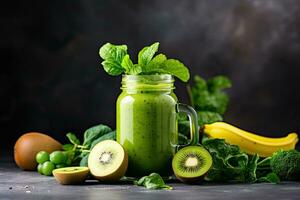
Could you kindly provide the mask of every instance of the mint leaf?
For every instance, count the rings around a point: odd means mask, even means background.
[[[152,173],[148,176],[145,176],[141,178],[137,181],[134,181],[134,184],[139,186],[143,186],[147,188],[148,189],[163,189],[172,190],[172,187],[165,184],[165,183],[160,175],[156,173]]]
[[[104,69],[109,75],[116,76],[121,74],[125,71],[124,70],[120,65],[120,64],[112,60],[106,60],[101,63],[102,64]]]
[[[102,63],[104,70],[109,74],[114,76],[119,75],[123,73],[134,75],[143,74],[145,75],[150,74],[169,74],[174,76],[180,79],[185,82],[189,81],[190,76],[189,72],[185,65],[179,61],[174,59],[167,59],[166,55],[160,54],[154,57],[155,53],[157,52],[159,47],[159,43],[157,42],[150,46],[146,46],[139,52],[138,57],[138,64],[134,64],[127,53],[127,45],[115,45],[107,43],[100,48],[99,53],[100,57],[105,60]]]
[[[173,75],[183,81],[186,82],[189,80],[190,76],[189,71],[184,64],[177,60],[173,59],[169,59],[165,61],[164,61],[158,70],[159,72]]]
[[[71,133],[69,133],[66,135],[70,142],[75,145],[75,144],[78,145],[80,144],[80,140],[76,137],[76,135],[70,132]]]
[[[159,44],[158,42],[155,43],[150,46],[147,46],[142,49],[139,53],[138,56],[138,64],[141,66],[146,66],[151,60],[155,54],[158,50]]]
[[[114,60],[119,62],[120,63],[121,63],[123,58],[127,53],[127,46],[125,45],[114,45],[110,43],[107,43],[101,47],[99,51],[99,54],[102,59],[107,60]]]
[[[157,69],[159,69],[163,62],[167,60],[167,57],[163,54],[159,54],[157,55],[150,61],[148,65],[144,66],[142,70],[144,74],[145,74],[157,71]]]
[[[134,65],[130,58],[130,57],[127,53],[123,59],[121,65],[125,70],[125,73],[128,74],[135,75],[139,74],[142,70],[142,68],[138,65]]]
[[[125,45],[115,45],[108,43],[107,43],[101,47],[99,51],[99,54],[102,59],[104,59],[104,61],[100,64],[102,64],[105,71],[109,74],[113,76],[116,76],[121,74],[124,70],[122,66],[121,65],[123,59],[127,53],[127,46]]]

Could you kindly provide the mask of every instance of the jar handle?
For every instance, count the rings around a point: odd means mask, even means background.
[[[199,132],[198,123],[198,119],[196,111],[190,106],[189,106],[185,104],[177,103],[176,106],[176,111],[177,113],[181,112],[186,113],[189,119],[190,125],[190,139],[191,139],[189,144],[185,145],[177,145],[177,150],[180,148],[185,147],[183,146],[198,145],[199,143],[199,137],[198,130]]]

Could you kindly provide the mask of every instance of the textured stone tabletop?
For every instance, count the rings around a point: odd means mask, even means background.
[[[300,182],[286,182],[279,184],[269,184],[265,183],[261,184],[229,184],[223,185],[217,184],[187,185],[179,183],[169,183],[169,185],[173,186],[173,190],[169,191],[163,190],[148,190],[144,188],[125,183],[121,184],[104,184],[91,180],[87,181],[85,185],[75,186],[64,186],[60,185],[51,177],[42,176],[35,172],[27,172],[19,170],[14,164],[11,158],[9,159],[2,159],[0,163],[0,200],[9,199],[17,200],[15,199],[35,199],[33,200],[43,199],[47,200],[54,199],[70,199],[74,200],[79,199],[99,200],[103,199],[107,200],[112,199],[120,199],[124,200],[128,199],[132,200],[137,199],[144,199],[142,200],[153,199],[157,200],[160,199],[169,200],[181,199],[199,199],[203,200],[214,199],[230,200],[237,199],[265,200],[276,199],[281,200],[300,199]]]

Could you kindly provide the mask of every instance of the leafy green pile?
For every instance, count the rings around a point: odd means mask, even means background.
[[[82,144],[81,142],[74,133],[69,133],[66,135],[70,142],[71,143],[65,144],[63,146],[63,150],[67,152],[67,154],[73,165],[87,166],[87,162],[90,151],[95,145],[101,141],[110,139],[115,141],[116,137],[116,132],[114,131],[109,127],[105,125],[101,124],[94,126],[86,130],[83,135],[83,140]]]
[[[205,179],[208,181],[221,182],[237,182],[244,183],[265,182],[269,182],[276,183],[280,181],[277,175],[271,171],[270,166],[265,164],[265,162],[259,162],[259,155],[249,155],[240,150],[238,146],[226,143],[224,139],[204,139],[202,143],[205,148],[209,151],[213,159],[213,166],[209,171]]]
[[[145,176],[136,181],[134,181],[134,184],[138,186],[143,186],[147,188],[148,189],[163,189],[172,190],[172,187],[165,184],[164,180],[162,178],[159,174],[155,173],[151,173],[149,176]]]
[[[189,80],[190,75],[188,70],[185,65],[178,60],[174,59],[169,59],[163,54],[154,55],[158,51],[159,43],[157,42],[149,46],[144,47],[138,54],[138,63],[134,64],[131,59],[129,54],[127,52],[127,45],[114,45],[110,43],[107,43],[100,48],[99,53],[100,56],[104,61],[101,63],[105,71],[110,75],[115,76],[119,75],[123,73],[130,75],[141,75],[164,74],[171,74],[185,82]]]

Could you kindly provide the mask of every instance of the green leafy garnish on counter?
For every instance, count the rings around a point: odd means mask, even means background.
[[[138,186],[143,186],[147,188],[148,189],[161,189],[172,190],[172,187],[165,184],[164,180],[162,178],[159,174],[155,173],[151,173],[149,176],[145,176],[139,179],[138,181],[134,181],[134,184]]]
[[[184,64],[179,61],[175,59],[169,59],[163,54],[155,55],[158,50],[159,46],[159,42],[157,42],[149,46],[144,47],[138,54],[138,63],[134,64],[127,52],[127,45],[114,45],[110,43],[107,43],[100,48],[99,53],[100,56],[104,61],[101,63],[105,71],[110,75],[115,76],[119,75],[123,73],[130,75],[142,75],[165,74],[170,74],[176,77],[185,82],[188,81],[190,76],[189,71]]]

